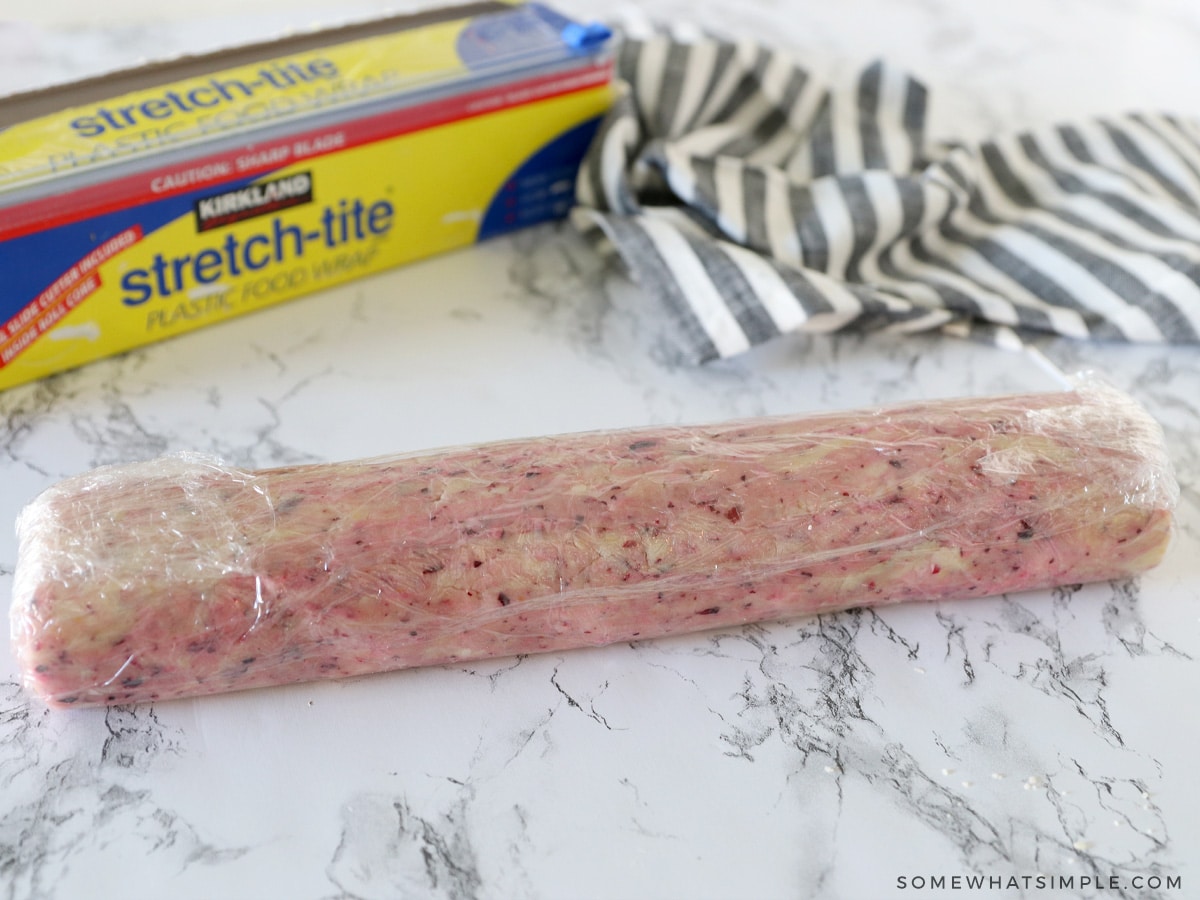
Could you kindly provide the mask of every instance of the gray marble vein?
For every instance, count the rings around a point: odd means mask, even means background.
[[[0,719],[6,727],[0,746],[0,785],[6,798],[21,797],[21,801],[0,808],[0,870],[7,897],[38,898],[58,896],[58,882],[80,872],[91,896],[104,896],[121,888],[122,875],[95,863],[107,854],[137,852],[170,871],[184,873],[192,866],[218,866],[243,856],[250,848],[218,845],[203,838],[184,816],[156,801],[153,790],[136,779],[154,771],[163,757],[181,752],[180,735],[160,722],[153,707],[115,707],[65,723],[41,706],[29,703],[14,683],[4,683]]]
[[[468,790],[455,808],[430,817],[420,816],[403,797],[390,797],[366,794],[352,798],[342,807],[343,832],[326,871],[329,879],[341,892],[332,896],[342,900],[369,900],[398,896],[420,896],[432,898],[478,898],[482,882],[462,811],[469,799]]]

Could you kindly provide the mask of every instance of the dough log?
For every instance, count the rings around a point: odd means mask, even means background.
[[[1130,576],[1157,564],[1169,542],[1176,489],[1158,425],[1130,399],[1110,389],[1086,386],[1078,391],[924,403],[876,410],[537,438],[391,458],[246,471],[194,454],[99,469],[53,485],[21,513],[12,612],[13,641],[29,687],[54,706],[152,701],[484,658],[570,649],[902,601],[958,599]]]

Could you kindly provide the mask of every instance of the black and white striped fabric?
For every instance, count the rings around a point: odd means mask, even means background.
[[[697,36],[685,41],[664,33],[623,40],[616,67],[624,89],[601,128],[580,173],[574,222],[601,245],[615,251],[648,292],[663,297],[677,316],[686,351],[696,362],[729,356],[784,333],[875,328],[912,332],[939,329],[1020,346],[1022,333],[1041,332],[1080,338],[1148,342],[1200,341],[1200,123],[1166,115],[1127,115],[1013,134],[975,145],[926,141],[927,92],[920,83],[885,64],[873,64],[839,86],[825,83],[784,55],[754,44]]]

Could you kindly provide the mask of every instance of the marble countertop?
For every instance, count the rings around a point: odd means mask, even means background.
[[[784,338],[736,359],[700,368],[679,367],[663,349],[669,324],[657,302],[599,260],[568,228],[549,226],[423,262],[0,394],[0,526],[56,479],[99,465],[189,448],[250,466],[342,459],[523,435],[870,405],[899,400],[1057,387],[1064,372],[1097,368],[1144,403],[1163,423],[1182,488],[1177,537],[1162,566],[1135,581],[958,603],[915,604],[650,642],[111,710],[50,711],[22,691],[8,645],[0,641],[0,898],[589,898],[1180,897],[1200,891],[1200,785],[1193,772],[1200,728],[1189,699],[1200,682],[1200,349],[1049,343],[1022,353],[935,337],[855,336]],[[1200,114],[1200,9],[1189,0],[1013,0],[985,5],[916,0],[791,5],[770,0],[653,0],[643,13],[772,41],[824,66],[856,65],[881,55],[911,69],[930,86],[936,132],[967,137],[1063,117],[1143,108]],[[0,92],[66,79],[138,60],[383,10],[383,3],[262,3],[236,19],[232,3],[104,3],[105,25],[79,0],[50,0],[23,22],[0,24]],[[10,594],[17,545],[11,526],[0,527],[0,598]],[[610,6],[574,0],[559,7],[585,18],[611,13]],[[950,877],[995,878],[976,890]]]

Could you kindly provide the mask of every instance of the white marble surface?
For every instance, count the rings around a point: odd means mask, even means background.
[[[957,603],[915,605],[594,650],[131,708],[50,712],[22,691],[8,647],[0,641],[0,898],[578,898],[1189,897],[1200,893],[1200,790],[1193,769],[1200,728],[1193,710],[1200,679],[1200,350],[1057,344],[1042,348],[1062,369],[1099,368],[1145,403],[1163,421],[1182,486],[1178,537],[1163,566],[1135,582]],[[1057,374],[1034,357],[935,338],[789,338],[733,361],[693,370],[672,364],[658,303],[599,262],[567,229],[548,227],[452,254],[0,394],[0,526],[52,481],[95,465],[196,448],[248,466],[346,458],[508,436],[871,404],[890,400],[1054,387]],[[938,132],[963,136],[1091,112],[1159,108],[1200,115],[1200,9],[1189,0],[1079,0],[954,4],[946,0],[856,0],[842,4],[653,0],[648,13],[770,40],[822,65],[854,65],[881,55],[907,66],[930,85]],[[0,28],[0,91],[63,79],[133,61],[383,9],[383,3],[260,3],[237,19],[233,4],[112,2],[101,5],[55,0]],[[914,890],[897,879],[975,874],[1019,881],[1019,889]],[[0,597],[8,598],[16,548],[11,526],[0,527]],[[611,5],[575,0],[561,7],[586,17],[611,13]],[[1073,890],[1038,889],[1037,875],[1076,878]],[[1104,890],[1080,886],[1083,876],[1103,878]]]

